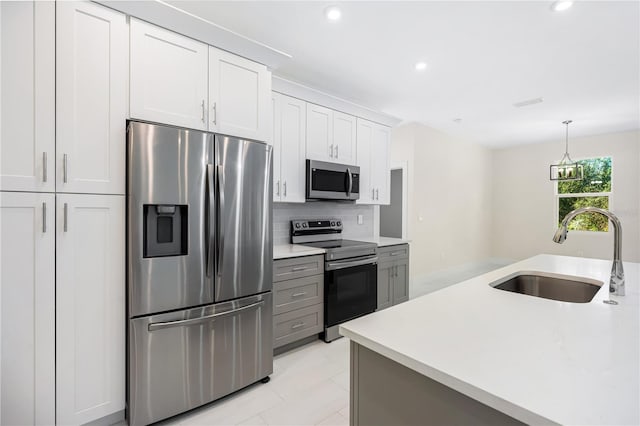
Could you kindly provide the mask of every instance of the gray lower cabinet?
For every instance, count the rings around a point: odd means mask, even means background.
[[[379,262],[378,267],[378,285],[377,310],[384,309],[393,305],[407,301],[409,298],[409,248],[408,244],[403,244],[394,246],[380,247],[378,251]]]
[[[324,259],[323,255],[292,258],[274,261],[274,281],[273,285],[274,301],[274,349],[319,333],[323,331],[324,313]]]

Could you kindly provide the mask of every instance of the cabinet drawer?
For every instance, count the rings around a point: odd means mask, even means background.
[[[399,259],[404,259],[409,257],[409,244],[400,244],[402,245],[397,245],[378,248],[378,254],[379,262],[391,261]]]
[[[275,282],[294,279],[324,273],[324,255],[315,255],[278,260],[274,261],[274,272],[273,281]]]
[[[274,316],[274,349],[284,345],[321,332],[323,329],[323,304],[318,304],[312,306],[281,314]]]
[[[324,288],[324,274],[321,274],[292,280],[288,280],[274,283],[274,314],[280,314],[294,310],[321,303],[323,302]]]

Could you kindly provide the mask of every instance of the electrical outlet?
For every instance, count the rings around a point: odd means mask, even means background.
[[[363,223],[363,216],[362,214],[358,214],[357,217],[357,223],[358,225],[362,225]]]

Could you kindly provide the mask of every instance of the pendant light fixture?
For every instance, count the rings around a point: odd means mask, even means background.
[[[568,140],[568,128],[572,120],[567,120],[563,122],[566,127],[565,153],[558,164],[552,164],[550,167],[550,180],[555,181],[565,181],[582,180],[584,175],[583,166],[573,161],[569,155]]]

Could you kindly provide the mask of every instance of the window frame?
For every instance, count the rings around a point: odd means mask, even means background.
[[[612,155],[593,155],[591,156],[574,159],[574,162],[578,162],[588,160],[599,158],[611,158],[611,190],[608,192],[578,193],[560,194],[558,190],[558,183],[562,181],[554,181],[554,198],[555,202],[553,225],[554,230],[558,228],[558,221],[563,219],[559,218],[560,198],[600,197],[604,196],[608,197],[608,210],[613,212],[614,199],[613,195],[615,186],[614,180],[615,174],[614,159]],[[598,235],[607,236],[612,232],[612,226],[609,224],[606,231],[571,230],[570,232],[574,234],[596,236]]]

